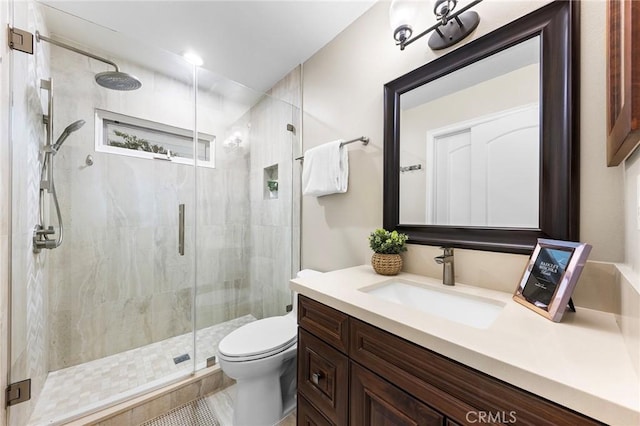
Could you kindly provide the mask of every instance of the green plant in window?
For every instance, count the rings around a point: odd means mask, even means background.
[[[128,149],[141,151],[150,152],[161,154],[168,154],[168,150],[161,146],[156,144],[151,144],[146,140],[138,137],[118,130],[114,130],[115,135],[123,139],[123,142],[109,139],[109,145],[112,146]]]

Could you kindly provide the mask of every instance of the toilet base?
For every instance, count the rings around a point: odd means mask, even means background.
[[[245,381],[241,383],[236,383],[236,399],[234,402],[234,407],[233,422],[234,426],[272,426],[280,420],[283,414],[283,406],[280,392],[274,392],[274,390],[280,387],[278,377],[264,377]]]
[[[278,378],[266,377],[236,383],[236,394],[234,402],[234,407],[233,422],[234,426],[271,426],[276,424],[281,420],[292,412],[296,407],[295,378],[293,383],[294,393],[287,392],[286,388],[291,387],[287,383],[283,383],[286,374]],[[295,367],[295,357],[292,361]]]
[[[233,426],[272,426],[276,424],[295,408],[296,380],[296,347],[294,346],[274,357],[253,361],[234,363],[225,362],[224,357],[220,359],[222,368],[228,376],[236,380],[233,417]]]

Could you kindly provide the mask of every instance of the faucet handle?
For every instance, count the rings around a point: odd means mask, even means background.
[[[454,248],[453,247],[449,247],[443,246],[445,247],[440,247],[444,252],[443,256],[453,256],[453,252]]]

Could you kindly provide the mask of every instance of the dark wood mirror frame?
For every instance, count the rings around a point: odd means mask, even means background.
[[[579,23],[579,2],[558,0],[543,7],[384,85],[384,188],[383,225],[385,229],[407,233],[410,243],[513,253],[531,254],[539,237],[577,242],[579,234],[579,75],[578,71]],[[541,45],[541,86],[540,90],[541,108],[541,155],[540,176],[539,229],[467,227],[427,225],[409,225],[399,223],[400,167],[400,96],[406,92],[521,42],[539,35]]]

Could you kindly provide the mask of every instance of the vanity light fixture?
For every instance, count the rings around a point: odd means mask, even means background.
[[[389,12],[391,26],[394,32],[393,36],[401,50],[418,39],[429,33],[433,32],[428,42],[429,47],[433,50],[440,50],[455,45],[473,32],[481,19],[476,11],[467,11],[483,0],[473,0],[456,12],[453,12],[459,0],[435,0],[433,10],[438,22],[420,33],[412,37],[413,33],[412,23],[419,11],[419,4],[414,0],[392,0]]]

